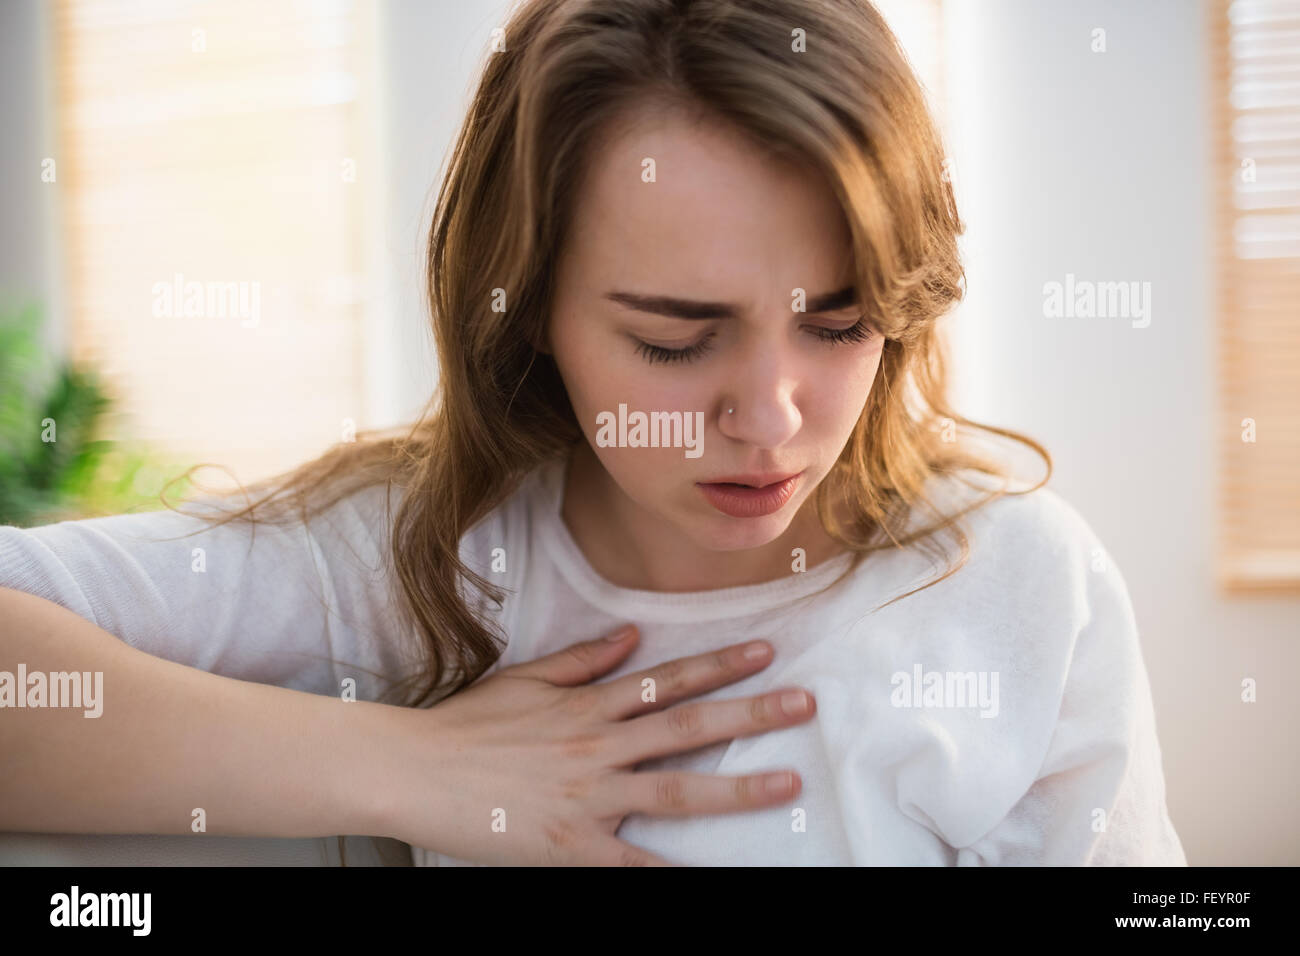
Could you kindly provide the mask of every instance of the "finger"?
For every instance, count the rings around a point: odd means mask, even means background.
[[[638,866],[671,867],[679,865],[670,862],[654,854],[615,838],[602,835],[587,845],[588,852],[584,852],[580,860],[575,861],[576,865],[607,866]]]
[[[589,641],[579,642],[551,654],[503,669],[513,675],[542,679],[559,686],[573,686],[587,683],[613,669],[630,654],[637,644],[638,639],[635,625],[629,626],[604,637]],[[620,634],[622,639],[614,640],[609,639]]]
[[[801,778],[792,771],[732,776],[667,771],[661,772],[644,771],[618,775],[609,779],[596,799],[604,805],[602,812],[612,815],[637,812],[656,817],[682,817],[703,814],[737,813],[782,804],[798,796],[801,791]]]
[[[598,710],[607,720],[622,720],[634,715],[663,710],[680,701],[742,679],[768,666],[773,656],[772,646],[764,641],[753,641],[690,657],[674,659],[648,669],[595,686],[598,693]],[[642,700],[646,679],[653,680],[655,701]]]
[[[815,715],[816,703],[812,695],[802,688],[790,687],[761,695],[722,701],[690,702],[676,706],[662,713],[652,714],[613,725],[608,735],[614,754],[632,758],[631,763],[699,748],[724,740],[748,736],[801,723]],[[621,761],[614,766],[627,766]]]

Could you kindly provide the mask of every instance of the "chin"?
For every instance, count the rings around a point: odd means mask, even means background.
[[[701,499],[684,521],[676,524],[703,548],[718,551],[736,551],[761,547],[774,541],[788,529],[798,509],[794,502],[789,503],[786,510],[766,516],[745,518],[732,517],[715,510],[708,502]]]

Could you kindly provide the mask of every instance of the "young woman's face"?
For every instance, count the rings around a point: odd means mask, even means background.
[[[737,135],[671,114],[645,113],[593,154],[561,258],[547,341],[587,440],[617,488],[665,530],[670,527],[708,550],[753,549],[780,536],[834,465],[861,413],[879,366],[883,341],[873,326],[864,337],[835,342],[826,338],[856,325],[849,230],[834,196],[819,178],[789,166],[775,164]],[[602,439],[619,439],[620,404],[627,413],[678,412],[694,426],[702,412],[703,435],[692,433],[702,455],[680,447],[606,447]],[[738,476],[797,475],[789,499],[754,503],[709,493],[700,484]],[[600,428],[602,412],[616,423],[612,429]],[[657,350],[690,350],[674,358]],[[642,179],[653,159],[653,182]],[[801,289],[806,311],[795,311]],[[664,314],[684,310],[698,318]]]

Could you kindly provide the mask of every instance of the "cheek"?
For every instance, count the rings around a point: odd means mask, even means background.
[[[626,487],[640,487],[682,466],[683,453],[680,448],[597,446],[598,416],[609,412],[617,422],[620,404],[625,405],[627,412],[708,412],[708,387],[698,374],[689,379],[648,363],[635,352],[635,346],[619,335],[572,335],[573,330],[560,328],[553,335],[554,355],[579,424],[600,461]]]
[[[625,359],[615,360],[606,354],[594,354],[584,357],[576,357],[562,368],[571,401],[583,427],[590,434],[595,428],[595,416],[603,411],[618,414],[620,404],[627,406],[628,413],[635,412],[702,410],[703,406],[693,404],[693,390],[673,385],[673,379],[636,358],[631,364]]]
[[[813,383],[812,400],[819,419],[829,427],[841,431],[851,427],[857,420],[875,383],[882,354],[881,348],[862,350],[859,354],[839,357],[823,366]]]
[[[617,378],[607,345],[602,345],[601,338],[589,330],[584,330],[584,322],[573,316],[567,316],[554,324],[551,334],[553,356],[580,424],[589,434],[594,427],[594,415],[606,407],[616,389]]]
[[[875,386],[875,382],[879,375],[879,370],[883,356],[883,348],[878,346],[865,358],[858,370],[859,383],[858,387],[864,402],[871,389]]]

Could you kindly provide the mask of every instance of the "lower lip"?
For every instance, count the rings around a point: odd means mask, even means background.
[[[743,518],[766,516],[779,511],[792,497],[803,472],[782,481],[762,488],[751,488],[734,485],[714,483],[698,483],[698,487],[710,503],[719,511],[732,517]]]

